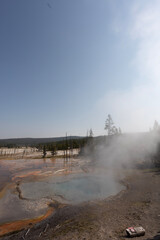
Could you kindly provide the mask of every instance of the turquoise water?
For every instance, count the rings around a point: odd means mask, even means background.
[[[113,179],[108,175],[84,175],[82,174],[78,176],[66,177],[62,177],[58,180],[56,182],[55,178],[49,178],[48,180],[35,182],[22,183],[20,188],[21,188],[22,193],[23,197],[30,199],[53,198],[57,196],[61,197],[61,201],[65,200],[72,203],[78,203],[91,200],[103,199],[116,194],[124,188],[120,183],[113,181]]]
[[[0,190],[9,183],[12,183],[12,188],[8,188],[4,195],[0,199],[0,223],[8,222],[23,219],[36,217],[45,213],[48,208],[48,204],[54,200],[71,204],[75,204],[88,201],[103,199],[116,194],[124,188],[120,183],[116,182],[109,172],[93,174],[89,173],[77,173],[82,171],[79,164],[74,163],[74,161],[64,161],[64,159],[17,159],[13,160],[1,160],[0,169]],[[65,175],[67,174],[63,171],[59,174],[55,172],[68,169],[71,174]],[[18,186],[21,191],[22,200],[20,197],[19,199],[19,194],[16,188]],[[15,184],[19,182],[19,185]]]

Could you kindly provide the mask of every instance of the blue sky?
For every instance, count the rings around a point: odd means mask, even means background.
[[[0,108],[1,112],[0,125],[0,138],[25,137],[42,137],[63,136],[66,132],[70,135],[86,135],[87,129],[92,128],[95,135],[105,134],[104,123],[107,115],[111,114],[116,125],[121,127],[123,132],[138,131],[147,131],[155,119],[160,120],[158,101],[159,96],[160,54],[159,46],[160,38],[160,13],[160,2],[155,0],[136,1],[120,0],[20,0],[0,0],[0,7]]]

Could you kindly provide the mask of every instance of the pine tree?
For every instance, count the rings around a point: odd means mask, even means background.
[[[47,153],[46,150],[46,146],[44,144],[43,149],[43,158],[45,158]]]
[[[93,134],[92,127],[89,131],[89,137],[92,138],[93,136]]]
[[[105,128],[104,129],[108,131],[108,135],[112,135],[113,133],[113,126],[114,124],[112,118],[110,114],[108,114],[108,117],[105,122]]]

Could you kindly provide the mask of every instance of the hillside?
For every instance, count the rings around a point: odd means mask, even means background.
[[[54,137],[52,138],[20,138],[4,139],[0,139],[0,147],[6,146],[10,145],[8,146],[20,146],[18,147],[27,146],[32,146],[43,143],[43,144],[45,143],[49,143],[62,141],[66,139],[66,137]],[[70,139],[80,139],[84,137],[76,136],[71,136],[67,138]]]

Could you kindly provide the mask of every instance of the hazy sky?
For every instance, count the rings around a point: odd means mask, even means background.
[[[25,137],[41,137],[64,136],[66,132],[70,135],[86,135],[87,129],[92,128],[95,135],[105,134],[104,123],[107,115],[111,114],[116,126],[121,128],[123,132],[140,131],[147,131],[153,124],[154,120],[160,121],[160,1],[152,0],[75,0],[0,0],[0,108],[1,112],[0,123],[0,138]]]

